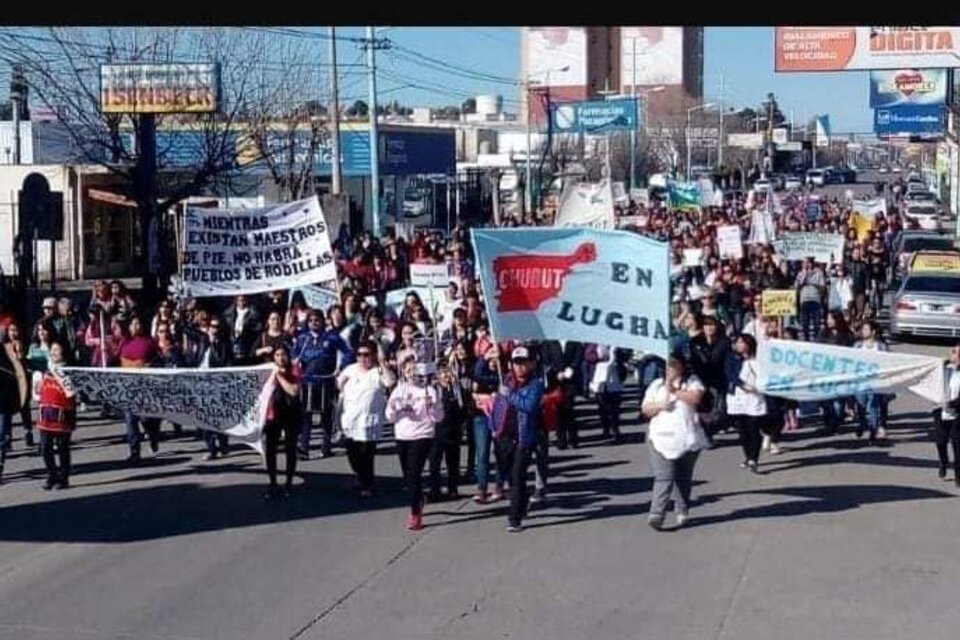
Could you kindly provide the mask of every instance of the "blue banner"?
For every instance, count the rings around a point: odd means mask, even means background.
[[[555,104],[551,106],[551,116],[554,130],[560,133],[604,133],[612,131],[627,131],[636,129],[638,120],[638,100],[633,98],[610,100],[586,101]]]
[[[876,134],[881,135],[943,134],[944,130],[944,108],[939,105],[915,105],[911,106],[896,106],[874,110],[874,129]]]
[[[903,69],[901,70],[874,70],[870,72],[870,107],[874,109],[888,107],[910,105],[941,105],[946,104],[948,79],[947,69]]]
[[[580,228],[522,228],[518,229],[475,229],[471,231],[478,269],[494,337],[498,340],[572,340],[640,350],[667,358],[669,331],[669,284],[668,245],[636,234]]]

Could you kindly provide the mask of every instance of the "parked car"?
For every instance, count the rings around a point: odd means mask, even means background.
[[[803,178],[797,175],[791,175],[785,178],[784,185],[785,189],[790,190],[800,190],[803,186]]]
[[[852,184],[856,183],[857,179],[856,171],[850,166],[833,169],[832,173],[836,174],[838,182],[846,184]]]
[[[822,169],[811,169],[807,171],[806,178],[806,182],[808,185],[819,186],[824,186],[826,183],[826,172]]]
[[[891,306],[890,317],[890,325],[891,333],[896,336],[923,336],[960,337],[960,275],[932,271],[916,271],[908,274],[894,296]]]
[[[754,182],[753,186],[753,190],[759,192],[764,192],[772,188],[772,184],[770,180],[765,178],[759,178]]]
[[[888,165],[884,164],[879,167],[879,173],[884,174],[890,173],[890,168]]]
[[[936,195],[927,190],[915,190],[913,191],[908,191],[904,196],[904,202],[908,204],[921,203],[928,203],[937,204],[938,202]]]
[[[919,251],[914,254],[910,262],[908,272],[929,271],[941,273],[955,273],[960,274],[960,250],[952,251]]]
[[[899,277],[906,273],[907,268],[914,253],[925,250],[944,251],[956,251],[952,238],[932,231],[925,231],[905,230],[899,235],[894,253],[895,257],[895,276]]]
[[[913,221],[917,222],[920,228],[926,230],[941,231],[940,216],[940,209],[936,204],[930,203],[917,202],[908,204],[903,211],[904,222],[906,227],[909,221]]]

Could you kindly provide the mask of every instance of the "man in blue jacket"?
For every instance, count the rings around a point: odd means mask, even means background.
[[[336,331],[325,328],[323,313],[312,309],[307,318],[307,330],[297,337],[293,350],[294,365],[300,368],[301,399],[305,408],[299,436],[298,453],[301,460],[309,459],[309,450],[313,417],[314,412],[320,414],[322,433],[321,458],[329,456],[331,452],[332,440],[333,410],[336,399],[335,375],[338,368],[338,352],[344,356],[340,365],[345,366],[355,359],[352,350]]]
[[[544,392],[543,380],[534,375],[534,363],[527,347],[516,347],[511,354],[511,370],[495,399],[492,424],[494,434],[504,458],[504,467],[510,469],[511,499],[507,532],[518,532],[522,530],[521,520],[526,511],[528,495],[526,480],[530,462],[537,445],[538,432],[541,428],[541,405]]]

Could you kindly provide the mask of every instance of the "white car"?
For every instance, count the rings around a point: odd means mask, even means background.
[[[793,175],[786,177],[784,184],[784,188],[788,190],[797,190],[802,189],[803,185],[803,181],[801,177]]]
[[[810,169],[806,175],[806,183],[816,186],[824,186],[826,179],[826,171],[819,169]]]
[[[912,203],[907,205],[903,213],[905,221],[914,221],[918,223],[920,229],[936,231],[941,231],[940,214],[939,207],[933,203]]]
[[[771,181],[765,178],[759,178],[754,182],[753,187],[754,192],[764,192],[769,190],[773,187]]]
[[[909,191],[904,196],[904,202],[908,204],[908,205],[918,203],[939,204],[936,195],[927,190],[919,190]]]

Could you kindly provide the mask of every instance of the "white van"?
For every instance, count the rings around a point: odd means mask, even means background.
[[[811,169],[807,171],[806,178],[806,183],[809,185],[820,186],[824,186],[826,179],[826,171],[821,169]]]

